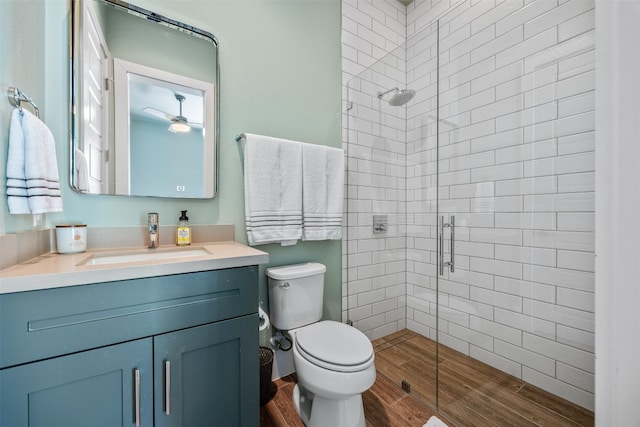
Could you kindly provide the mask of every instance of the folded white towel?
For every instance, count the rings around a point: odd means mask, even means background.
[[[84,153],[80,150],[76,148],[74,151],[74,183],[77,190],[83,193],[89,193],[89,183],[88,166],[86,157]]]
[[[28,203],[26,178],[25,173],[25,146],[24,133],[22,127],[22,115],[18,109],[14,109],[11,115],[6,173],[7,177],[7,195],[9,211],[12,214],[27,214],[31,213]]]
[[[342,236],[342,228],[344,185],[344,153],[342,149],[304,143],[303,151],[303,240],[340,240]]]
[[[435,416],[431,416],[427,422],[422,426],[425,427],[449,427],[445,423]]]
[[[60,192],[60,188],[56,154],[55,140],[49,128],[38,118],[27,110],[24,110],[20,113],[22,117],[22,127],[24,138],[24,169],[27,186],[28,201],[30,212],[34,214],[62,211],[62,200]]]
[[[245,217],[249,245],[255,245],[278,242],[284,246],[296,243],[302,237],[302,144],[294,141],[252,134],[245,134],[244,151]]]

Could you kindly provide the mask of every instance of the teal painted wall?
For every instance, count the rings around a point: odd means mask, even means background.
[[[43,2],[23,2],[15,0],[0,2],[0,71],[0,168],[2,203],[0,210],[0,234],[31,228],[31,216],[20,215],[16,216],[9,215],[6,200],[6,191],[5,184],[9,126],[12,107],[5,96],[6,91],[9,86],[17,87],[29,93],[42,110],[42,104],[45,97],[45,30],[45,18]],[[25,53],[36,50],[34,54]]]
[[[106,20],[103,28],[111,54],[115,57],[200,80],[215,82],[216,69],[211,65],[215,60],[215,51],[210,41],[196,38],[184,33],[176,32],[168,38],[166,28],[155,23],[130,14],[126,14],[112,7],[105,6],[99,9]],[[166,61],[166,52],[171,52],[172,62]],[[145,6],[149,8],[154,8],[156,1]],[[156,54],[159,50],[164,53],[160,55]]]
[[[214,33],[220,42],[221,81],[220,86],[220,183],[218,197],[212,200],[178,200],[140,197],[90,196],[76,194],[68,187],[68,32],[70,3],[66,0],[3,0],[0,4],[0,80],[3,93],[9,85],[18,86],[31,95],[41,107],[43,117],[57,140],[58,162],[62,177],[64,212],[47,215],[47,225],[76,221],[93,226],[128,226],[145,224],[147,211],[159,212],[161,224],[174,223],[183,209],[188,209],[191,224],[234,224],[236,240],[245,243],[242,162],[242,154],[233,137],[242,132],[257,133],[337,147],[341,144],[340,0],[141,0],[135,4]],[[325,297],[325,318],[340,319],[341,293],[341,243],[335,242],[303,242],[291,247],[267,245],[257,247],[270,253],[270,266],[309,261],[323,262],[328,267]],[[6,234],[31,229],[31,216],[17,217],[8,214],[4,189],[0,213],[0,234]],[[4,179],[10,107],[6,101],[0,101],[0,172]],[[261,276],[261,295],[266,298],[266,278]]]

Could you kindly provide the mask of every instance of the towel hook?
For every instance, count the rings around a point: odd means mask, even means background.
[[[18,108],[21,113],[23,109],[21,104],[23,101],[29,103],[33,108],[35,112],[36,117],[39,117],[39,109],[37,106],[29,96],[17,88],[13,87],[9,87],[7,90],[7,97],[10,103],[13,107]]]

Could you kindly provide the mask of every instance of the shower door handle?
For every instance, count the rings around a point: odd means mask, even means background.
[[[451,215],[449,224],[444,222],[444,216],[440,217],[439,237],[440,255],[439,259],[440,275],[444,275],[444,268],[448,267],[451,273],[455,272],[455,263],[454,259],[455,255],[455,216]],[[444,230],[447,226],[451,228],[450,245],[450,261],[446,262],[444,260]]]
[[[451,235],[450,238],[450,261],[448,264],[450,268],[450,272],[453,273],[455,272],[455,216],[451,215],[450,218]]]

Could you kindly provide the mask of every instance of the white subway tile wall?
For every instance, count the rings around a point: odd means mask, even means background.
[[[343,0],[343,76],[344,88],[343,143],[347,156],[347,196],[343,253],[343,316],[373,339],[407,328],[435,339],[437,311],[439,342],[587,408],[594,408],[594,72],[594,0],[465,0],[454,5],[450,0],[416,0],[406,7],[394,0]],[[456,271],[439,277],[438,311],[436,300],[438,214],[456,217]],[[404,107],[393,107],[377,97],[377,93],[394,87],[415,89],[417,95]],[[373,215],[388,215],[388,233],[373,234]],[[449,260],[447,229],[444,259]]]
[[[406,327],[406,284],[405,251],[406,229],[405,220],[406,110],[391,107],[385,101],[378,98],[377,94],[395,87],[404,88],[406,81],[406,55],[403,48],[392,54],[388,54],[406,41],[406,8],[396,0],[344,0],[342,8],[343,18],[342,32],[343,94],[343,146],[347,155],[346,206],[343,252],[343,281],[342,316],[344,321],[351,320],[372,339],[384,336]],[[387,233],[373,234],[373,215],[387,215]],[[362,77],[354,79],[361,72]]]
[[[401,48],[388,55],[362,72],[359,78],[352,78],[347,87],[348,98],[352,103],[344,118],[349,143],[345,145],[348,160],[347,185],[347,208],[348,216],[345,234],[347,241],[353,243],[343,260],[349,282],[343,295],[343,318],[352,320],[356,326],[373,339],[384,336],[406,327],[406,222],[405,217],[406,167],[406,110],[391,106],[386,102],[395,93],[390,93],[380,99],[377,94],[393,88],[404,88],[406,72],[405,49]],[[386,216],[387,226],[385,234],[373,233],[373,214]],[[369,4],[365,10],[371,12]]]

